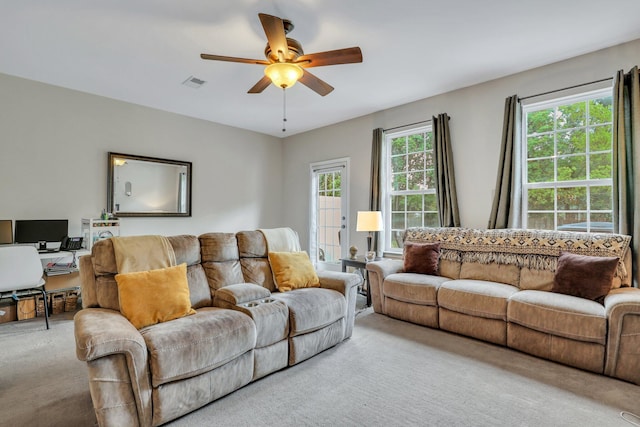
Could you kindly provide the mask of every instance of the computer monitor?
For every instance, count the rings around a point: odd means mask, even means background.
[[[15,243],[37,243],[41,242],[54,243],[60,243],[64,237],[68,235],[68,219],[60,220],[15,220]]]
[[[12,220],[0,220],[0,244],[13,244],[13,235]]]

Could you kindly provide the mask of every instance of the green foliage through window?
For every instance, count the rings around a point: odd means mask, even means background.
[[[528,228],[571,230],[578,231],[613,231],[612,219],[612,98],[609,92],[603,90],[594,95],[568,98],[525,107],[523,126],[526,161],[524,187],[524,200],[527,208],[523,219]]]
[[[385,231],[385,250],[398,250],[402,248],[402,234],[407,227],[434,226],[439,226],[435,181],[435,163],[433,149],[433,134],[430,128],[424,128],[395,135],[389,135],[386,140],[387,148],[387,167],[386,192],[388,196],[385,213],[389,218],[390,229]]]

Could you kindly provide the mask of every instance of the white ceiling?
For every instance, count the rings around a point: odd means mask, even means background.
[[[543,65],[640,38],[640,0],[454,0],[442,1],[414,0],[234,0],[230,1],[194,0],[3,0],[0,4],[0,72],[280,137],[291,135]],[[306,54],[360,45],[364,63],[314,68],[313,73],[336,88],[324,98],[300,84],[287,90],[287,133],[282,133],[282,90],[272,85],[259,95],[247,94],[247,90],[263,76],[262,66],[201,60],[200,53],[262,59],[266,40],[257,15],[260,11],[292,20],[296,28],[288,35],[301,43]],[[180,84],[192,75],[208,82],[197,90]]]

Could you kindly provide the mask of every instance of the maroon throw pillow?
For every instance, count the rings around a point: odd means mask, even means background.
[[[440,243],[425,243],[405,242],[404,247],[404,272],[425,274],[432,275],[438,275],[438,263],[440,251]]]
[[[609,293],[617,266],[619,261],[619,257],[604,257],[580,255],[567,252],[562,252],[558,260],[558,264],[554,278],[554,283],[552,288],[552,292],[560,293],[592,300],[603,303],[605,296]]]

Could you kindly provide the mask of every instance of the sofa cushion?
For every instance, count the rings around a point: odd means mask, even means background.
[[[554,283],[551,291],[592,300],[602,303],[611,288],[614,275],[618,265],[619,257],[603,257],[580,255],[567,252],[562,252],[558,260],[558,264],[554,279]]]
[[[152,383],[154,387],[174,381],[195,376],[214,369],[253,349],[256,343],[256,330],[254,322],[246,315],[238,311],[216,308],[202,308],[194,315],[155,325],[141,330],[149,352]]]
[[[551,292],[531,290],[515,293],[510,299],[507,314],[507,321],[538,331],[575,340],[597,343],[604,345],[606,341],[607,329],[607,320],[604,306],[596,302],[582,298]]]
[[[431,275],[438,275],[438,263],[440,251],[440,243],[417,243],[408,241],[404,243],[404,248],[403,252],[404,256],[403,269],[405,273],[417,273]]]
[[[277,290],[268,258],[241,258],[240,261],[242,274],[246,283],[254,283],[263,287],[273,292]]]
[[[283,293],[276,293],[271,296],[282,301],[289,307],[290,332],[290,336],[294,336],[320,329],[344,317],[346,310],[346,301],[343,295],[337,291],[323,288],[306,288]]]
[[[207,233],[199,236],[201,251],[202,265],[205,271],[209,285],[212,290],[216,290],[225,286],[245,282],[242,274],[236,237],[234,233]]]
[[[555,272],[547,270],[536,269],[525,267],[523,267],[520,272],[519,288],[522,290],[534,290],[551,291]]]
[[[267,244],[263,233],[258,230],[254,230],[250,231],[239,231],[236,235],[239,253],[241,258],[266,258],[268,255]]]
[[[118,288],[120,311],[138,329],[161,322],[164,322],[195,313],[191,306],[189,290],[187,279],[186,262],[177,266],[159,269],[121,274],[115,276]]]
[[[304,250],[300,252],[269,252],[268,256],[276,286],[280,292],[284,292],[300,288],[320,287],[319,279],[311,262],[308,255]]]
[[[506,320],[507,316],[507,302],[510,297],[520,291],[517,287],[501,283],[478,280],[458,279],[460,280],[451,280],[443,283],[438,291],[438,305],[451,311],[484,318]]]
[[[207,280],[206,274],[201,264],[187,266],[187,278],[189,285],[189,291],[192,308],[196,309],[212,305],[212,293]]]
[[[198,238],[193,235],[179,235],[175,236],[171,236],[167,237],[174,251],[176,259],[176,264],[186,263],[188,267],[196,264],[200,264],[201,260],[200,245]]]
[[[437,306],[437,292],[440,285],[450,279],[443,277],[412,273],[395,273],[387,276],[384,281],[382,291],[384,296],[399,301],[423,305]]]
[[[215,294],[214,300],[217,304],[222,302],[233,306],[255,300],[267,298],[271,295],[270,291],[258,285],[250,283],[243,283],[239,284],[229,285],[218,290]]]
[[[493,263],[488,264],[476,262],[463,262],[460,269],[459,279],[471,279],[508,284],[514,286],[519,286],[520,274],[520,269],[517,265],[512,265]]]

